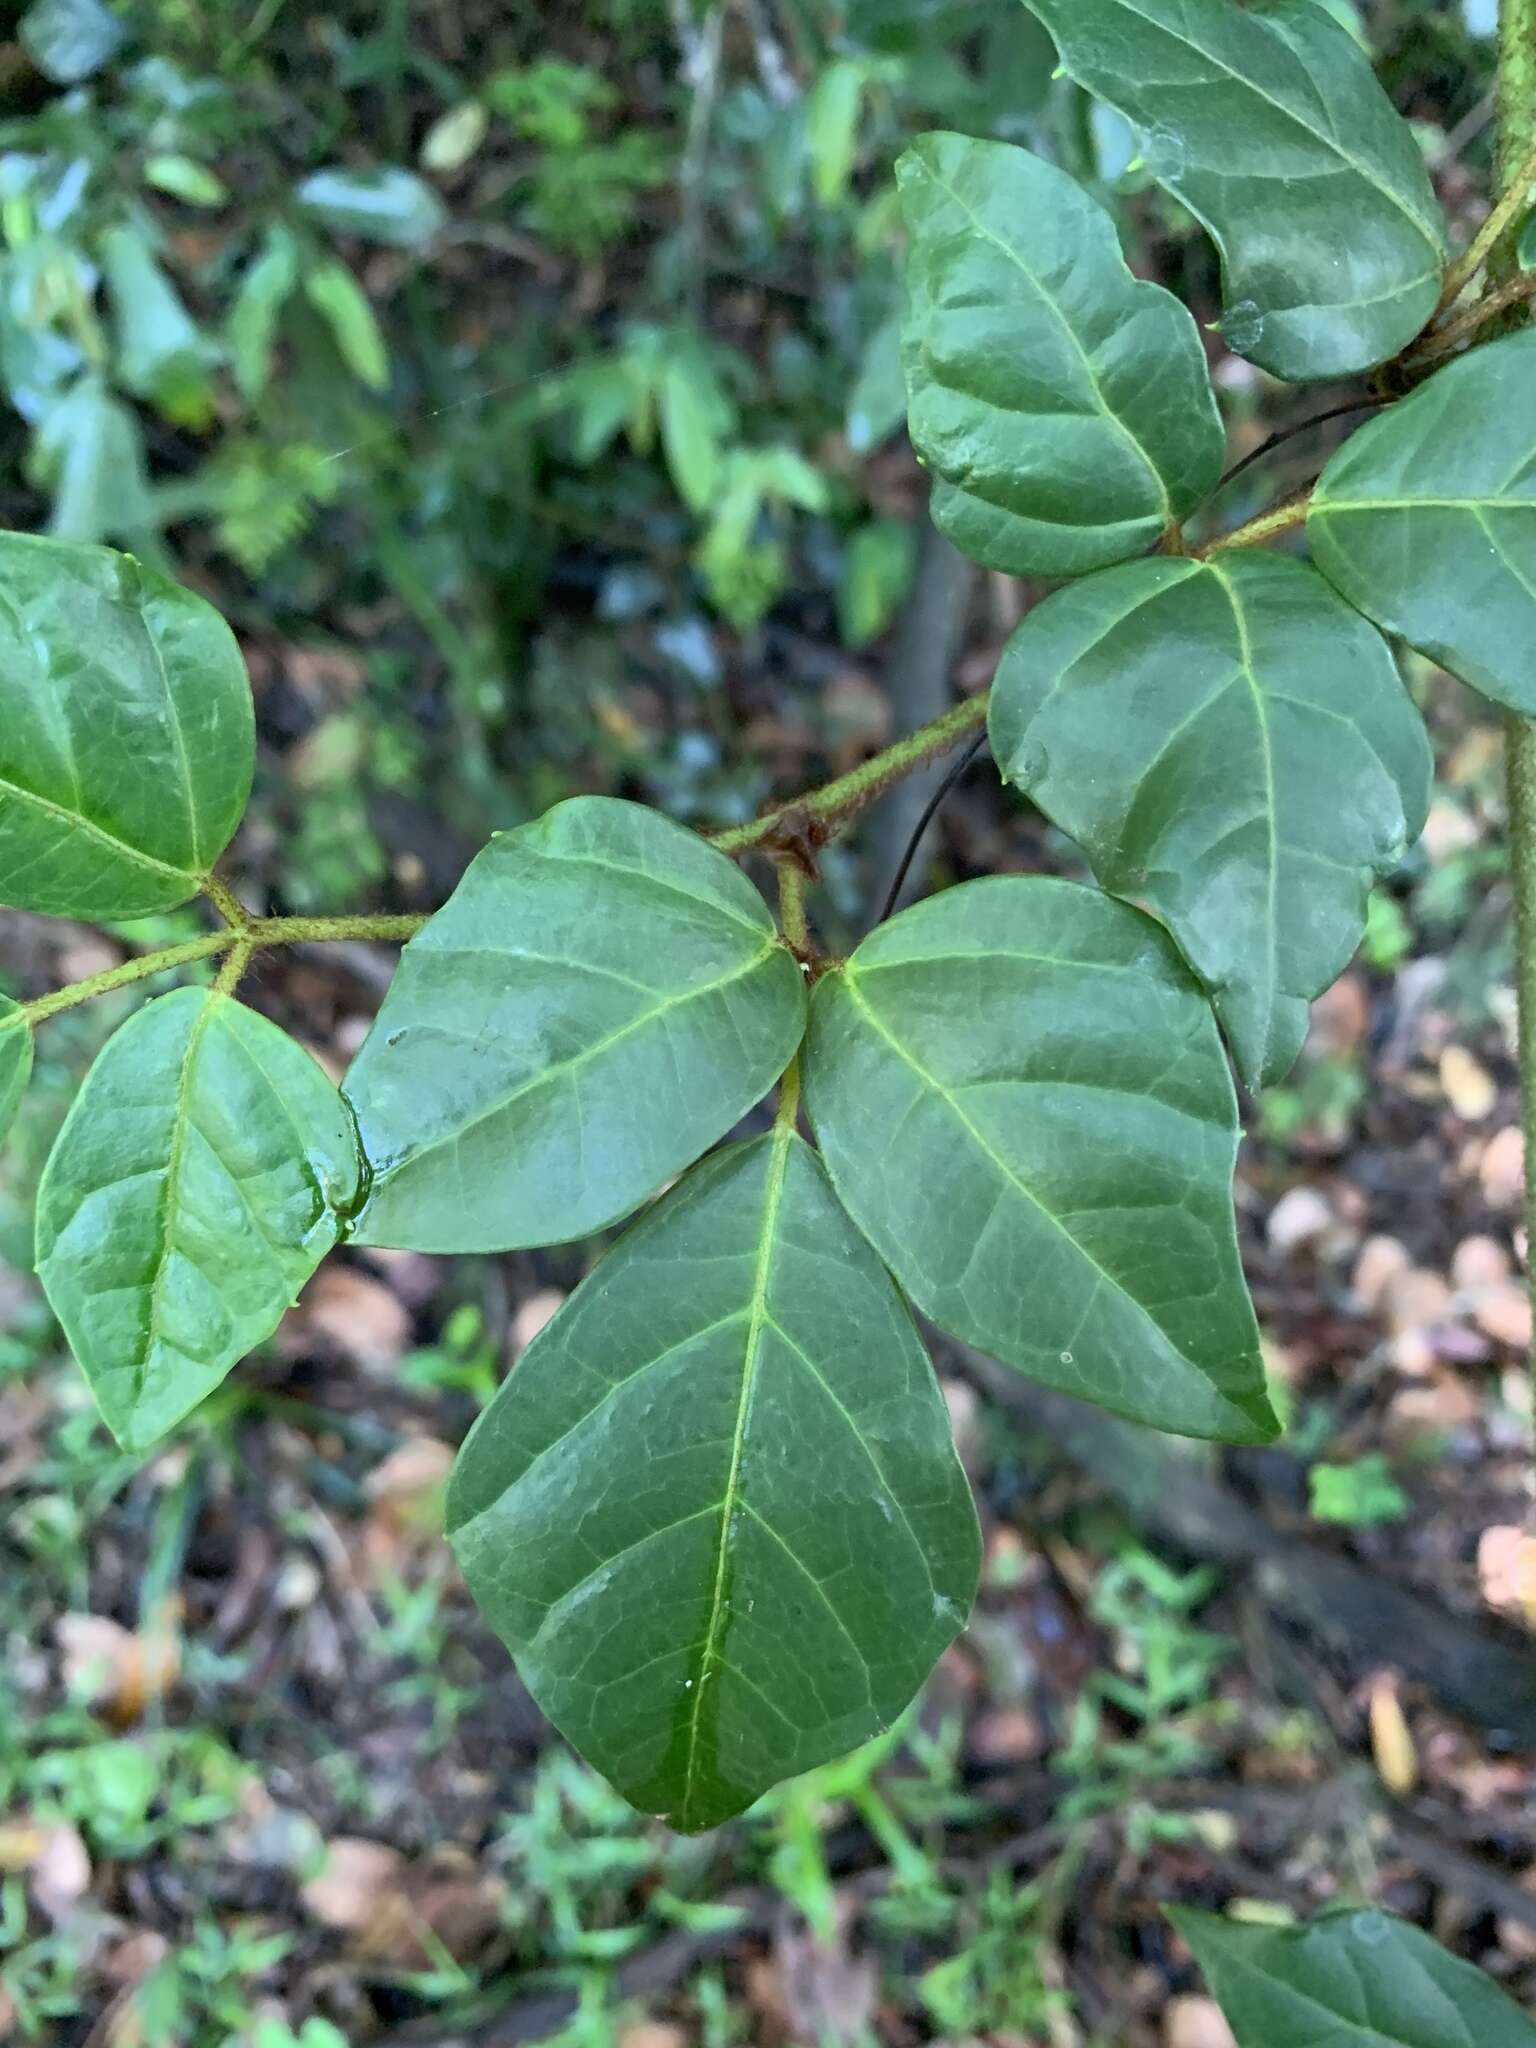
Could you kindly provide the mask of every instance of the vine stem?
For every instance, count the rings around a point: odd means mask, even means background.
[[[1501,48],[1501,135],[1499,157],[1502,194],[1468,249],[1448,270],[1435,317],[1449,310],[1496,249],[1498,242],[1518,217],[1536,181],[1536,146],[1526,136],[1511,140],[1511,101]],[[1511,7],[1501,6],[1501,23],[1506,12],[1511,20],[1517,20],[1524,10],[1518,5]],[[1532,25],[1527,18],[1523,32],[1529,37]]]
[[[1536,1300],[1532,1261],[1536,1259],[1536,722],[1517,712],[1505,714],[1510,860],[1515,912],[1515,963],[1526,1180],[1527,1284]],[[1501,0],[1498,72],[1499,125],[1499,175],[1504,194],[1489,222],[1502,215],[1501,231],[1516,216],[1536,162],[1536,0]],[[1528,1361],[1536,1394],[1536,1351]]]
[[[1197,552],[1199,560],[1219,551],[1257,545],[1279,534],[1305,525],[1312,496],[1312,487],[1308,486],[1302,492],[1287,499],[1259,517],[1222,535]]]
[[[989,703],[986,692],[968,699],[843,776],[813,792],[773,807],[750,824],[708,834],[710,843],[725,854],[736,855],[776,840],[809,840],[814,847],[825,843],[840,827],[915,768],[952,750],[985,722]]]
[[[198,961],[229,955],[217,985],[237,981],[253,951],[299,943],[347,940],[404,941],[415,935],[426,921],[425,915],[321,918],[295,917],[246,919],[242,922],[170,947],[134,957],[110,969],[20,1005],[0,1029],[9,1028],[12,1021],[30,1027],[95,998]]]
[[[1427,334],[1422,344],[1402,358],[1402,368],[1411,371],[1449,355],[1491,321],[1536,296],[1536,273],[1520,273],[1508,279],[1478,300],[1452,322]]]

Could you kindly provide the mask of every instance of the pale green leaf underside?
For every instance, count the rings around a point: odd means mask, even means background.
[[[1185,559],[1129,564],[1057,593],[1027,616],[1006,649],[992,694],[991,741],[1002,771],[1082,846],[1101,885],[1151,907],[1212,993],[1245,1079],[1257,1088],[1289,1069],[1305,1035],[1309,1000],[1330,985],[1360,944],[1373,878],[1391,870],[1424,822],[1432,766],[1426,733],[1382,638],[1304,564],[1258,552],[1233,552],[1202,563]]]
[[[132,559],[106,549],[0,534],[0,904],[63,916],[114,919],[163,911],[192,897],[236,829],[249,793],[254,755],[252,703],[243,661],[230,629],[207,603]]]
[[[620,1220],[717,1141],[779,1078],[803,1034],[804,982],[755,889],[731,862],[690,831],[643,807],[605,797],[575,798],[484,848],[445,907],[406,948],[397,978],[343,1087],[355,1109],[373,1184],[355,1233],[362,1242],[437,1252],[496,1250],[574,1240]]]
[[[360,1165],[349,1117],[337,1092],[313,1058],[275,1025],[211,988],[184,988],[147,1005],[114,1035],[87,1076],[48,1161],[37,1200],[37,1261],[42,1282],[109,1426],[126,1449],[143,1450],[196,1406],[246,1353],[265,1339],[338,1236],[338,1215],[355,1201]]]
[[[1471,350],[1351,437],[1326,468],[1312,500],[1307,532],[1316,565],[1356,607],[1500,704],[1536,714],[1536,429],[1530,402],[1536,383],[1536,331],[1529,331]]]
[[[690,1831],[714,1825],[743,1809],[772,1784],[842,1754],[890,1725],[963,1622],[975,1589],[980,1549],[975,1514],[931,1367],[900,1295],[835,1200],[818,1159],[786,1126],[701,1163],[631,1230],[533,1343],[466,1442],[449,1487],[448,1528],[472,1591],[546,1713],[634,1804]]]
[[[1025,0],[1053,34],[1068,74],[1143,130],[1146,168],[1205,224],[1223,256],[1226,335],[1231,347],[1282,378],[1304,381],[1353,375],[1396,354],[1427,323],[1437,303],[1445,254],[1444,230],[1421,152],[1407,123],[1396,114],[1355,40],[1320,7],[1265,0],[1240,8],[1231,0]]]
[[[990,567],[1015,574],[1078,575],[1141,552],[1209,495],[1221,468],[1224,439],[1194,319],[1171,294],[1130,274],[1109,215],[1068,176],[1019,147],[937,132],[920,138],[898,161],[897,174],[910,241],[903,343],[912,441],[936,477],[932,515],[960,548]]]
[[[1173,1909],[1169,1917],[1190,1944],[1242,2048],[1536,2048],[1536,2024],[1483,1972],[1443,1949],[1418,1927],[1372,1908],[1329,1913],[1307,1926],[1282,1928],[1246,1924],[1187,1909]]]
[[[5,1138],[30,1077],[33,1053],[31,1032],[20,1006],[0,995],[0,1142]]]
[[[1230,1196],[1239,1130],[1231,1081],[1211,1010],[1163,932],[1140,912],[1075,884],[1004,876],[954,887],[876,929],[845,966],[817,983],[805,1067],[808,1109],[839,1197],[913,1299],[940,1326],[1036,1379],[1170,1431],[1236,1442],[1273,1437],[1255,1325],[1238,1258]]]

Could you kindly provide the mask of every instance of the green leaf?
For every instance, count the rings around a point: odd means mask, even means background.
[[[446,905],[406,948],[397,978],[344,1085],[356,1111],[373,1187],[355,1234],[362,1242],[431,1251],[497,1250],[575,1240],[620,1220],[727,1132],[782,1074],[804,1030],[804,982],[755,889],[731,862],[683,827],[640,805],[587,796],[563,803],[535,822],[490,841]]]
[[[846,646],[861,648],[888,627],[911,584],[916,554],[916,535],[912,524],[905,519],[885,518],[871,520],[857,529],[849,539],[838,597],[840,632]]]
[[[866,345],[847,408],[845,434],[851,453],[869,455],[891,438],[905,421],[907,402],[901,351],[901,321],[893,317],[879,325]]]
[[[142,434],[136,413],[111,394],[101,377],[91,374],[81,378],[65,396],[48,408],[41,422],[29,465],[32,478],[52,493],[49,533],[58,540],[89,543],[110,539],[130,541],[155,525],[146,472]]]
[[[1239,1923],[1190,1909],[1170,1908],[1169,1917],[1191,1946],[1242,2048],[1536,2048],[1536,2025],[1481,1971],[1447,1952],[1416,1926],[1371,1908],[1327,1913],[1309,1926],[1279,1928]]]
[[[1490,698],[1519,712],[1536,713],[1536,474],[1536,434],[1530,423],[1529,397],[1536,371],[1536,329],[1475,348],[1353,435],[1325,469],[1312,501],[1307,531],[1316,565],[1351,603]]]
[[[695,1169],[626,1236],[531,1345],[467,1441],[450,1482],[447,1525],[471,1588],[544,1710],[633,1803],[694,1831],[739,1813],[774,1782],[839,1756],[890,1725],[965,1620],[980,1562],[976,1518],[929,1361],[897,1290],[838,1205],[815,1154],[782,1122],[773,1134],[720,1152]]]
[[[447,222],[447,213],[437,193],[414,173],[400,165],[365,169],[330,166],[316,170],[300,183],[295,193],[301,207],[331,230],[388,246],[418,247],[429,241]]]
[[[1231,0],[1025,0],[1054,36],[1067,73],[1142,129],[1146,170],[1206,225],[1223,257],[1226,338],[1233,349],[1280,377],[1302,381],[1350,376],[1393,356],[1420,331],[1436,308],[1445,254],[1444,229],[1421,152],[1407,123],[1393,109],[1356,41],[1322,8],[1269,0],[1241,8]]]
[[[721,471],[721,452],[717,430],[719,401],[700,377],[696,363],[674,359],[665,372],[660,393],[660,429],[669,472],[684,502],[696,513],[706,509],[716,494]]]
[[[866,76],[864,65],[847,59],[832,62],[821,71],[807,98],[805,110],[806,138],[810,160],[813,190],[820,205],[835,206],[845,196],[856,158],[859,120]]]
[[[345,1104],[312,1057],[271,1023],[213,988],[183,988],[147,1005],[114,1035],[88,1075],[49,1158],[37,1199],[37,1261],[44,1287],[110,1428],[127,1450],[143,1450],[196,1406],[246,1353],[266,1338],[339,1234],[339,1217],[355,1201],[361,1168]]]
[[[252,704],[244,664],[234,637],[212,606],[126,555],[16,535],[0,535],[0,901],[13,907],[84,919],[125,919],[171,908],[195,895],[236,828],[249,795],[254,753]]]
[[[23,1008],[0,994],[0,1142],[5,1137],[30,1078],[33,1054],[32,1035]]]
[[[113,304],[117,330],[117,373],[124,387],[137,396],[153,401],[167,416],[181,423],[200,424],[208,409],[208,345],[143,234],[131,226],[109,228],[102,241],[103,272]]]
[[[183,154],[155,154],[144,162],[145,182],[191,206],[202,208],[219,207],[227,203],[229,195],[226,185],[207,166]]]
[[[807,1106],[838,1195],[917,1305],[939,1325],[1036,1379],[1166,1430],[1236,1442],[1268,1442],[1275,1432],[1234,1234],[1231,1188],[1239,1131],[1232,1085],[1211,1012],[1165,934],[1140,912],[1072,883],[1004,876],[951,888],[881,926],[815,989],[806,1062]]]
[[[1536,268],[1536,211],[1533,211],[1525,220],[1519,231],[1517,246],[1517,260],[1521,269],[1527,271]]]
[[[470,99],[446,110],[434,121],[421,146],[420,160],[424,168],[439,174],[449,175],[463,168],[478,151],[484,142],[489,124],[489,111],[483,102]]]
[[[1171,295],[1129,273],[1109,215],[1065,174],[1013,145],[936,133],[920,138],[898,161],[897,174],[910,241],[903,340],[913,445],[935,475],[932,515],[957,546],[989,567],[1016,574],[1079,575],[1141,552],[1203,501],[1220,473],[1225,440],[1193,318]]]
[[[306,296],[328,326],[341,357],[355,376],[368,388],[380,392],[389,385],[390,367],[387,345],[367,295],[349,267],[338,259],[317,264],[307,271],[303,280]]]
[[[100,0],[36,0],[21,18],[18,30],[20,40],[39,71],[56,84],[78,84],[104,66],[117,52],[126,36],[123,24]]]
[[[1003,772],[1082,846],[1101,886],[1153,909],[1211,992],[1245,1079],[1258,1088],[1288,1070],[1306,1034],[1309,1000],[1331,984],[1361,942],[1373,877],[1392,871],[1425,820],[1432,763],[1427,737],[1383,639],[1302,562],[1236,550],[1204,561],[1162,559],[1126,565],[1055,593],[1023,620],[999,665],[990,718],[992,746]]]
[[[248,402],[260,399],[270,379],[273,349],[279,316],[299,281],[298,251],[293,236],[279,224],[269,228],[260,252],[246,270],[228,316],[226,334],[237,387]]]

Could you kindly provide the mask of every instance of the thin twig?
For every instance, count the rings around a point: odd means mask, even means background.
[[[1505,183],[1504,192],[1469,247],[1448,271],[1436,312],[1437,318],[1452,307],[1495,250],[1500,240],[1525,208],[1536,179],[1536,149],[1528,153]]]
[[[1448,326],[1430,331],[1422,346],[1402,358],[1402,368],[1411,370],[1450,355],[1487,323],[1536,295],[1536,272],[1520,272],[1477,301]]]
[[[986,744],[987,735],[983,732],[975,738],[951,768],[928,801],[910,838],[876,922],[883,923],[892,916],[918,850],[928,829],[942,806]]]
[[[1291,440],[1321,425],[1362,410],[1383,407],[1393,401],[1384,396],[1366,396],[1321,412],[1291,426],[1275,431],[1261,444],[1222,475],[1216,487],[1219,492],[1254,465]]]

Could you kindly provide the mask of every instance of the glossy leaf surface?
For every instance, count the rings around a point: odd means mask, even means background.
[[[252,705],[244,664],[232,633],[210,605],[126,556],[99,549],[5,534],[0,537],[0,904],[78,918],[124,918],[163,910],[191,898],[235,830],[249,793],[254,751]]]
[[[1236,2036],[1238,2048],[1536,2048],[1536,2024],[1483,1972],[1448,1952],[1417,1927],[1373,1908],[1328,1913],[1308,1926],[1280,1927],[1246,1924],[1187,1909],[1172,1909],[1169,1915],[1196,1955]]]
[[[1102,886],[1152,907],[1212,993],[1245,1079],[1257,1088],[1288,1070],[1306,1033],[1309,1000],[1331,984],[1360,944],[1372,879],[1394,867],[1425,818],[1432,762],[1426,734],[1383,639],[1303,563],[1254,551],[1230,552],[1204,563],[1185,559],[1133,563],[1056,593],[1026,617],[1006,649],[993,693],[989,730],[1001,770],[1083,847]]]
[[[955,887],[885,923],[815,989],[806,1058],[807,1105],[838,1195],[916,1303],[941,1326],[1034,1378],[1166,1430],[1244,1443],[1273,1436],[1254,1322],[1238,1258],[1230,1195],[1239,1129],[1230,1077],[1211,1011],[1165,934],[1140,912],[1075,884],[1005,876]]]
[[[47,1163],[37,1202],[37,1258],[43,1285],[110,1428],[127,1450],[145,1449],[211,1392],[240,1358],[268,1336],[338,1235],[338,1216],[355,1202],[360,1166],[349,1117],[339,1095],[313,1058],[277,1027],[239,1003],[208,988],[184,988],[148,1004],[113,1036],[86,1078]]]
[[[1281,378],[1304,381],[1352,375],[1394,355],[1424,327],[1437,303],[1445,254],[1444,230],[1421,152],[1407,123],[1395,113],[1357,42],[1320,7],[1267,0],[1242,8],[1230,0],[1025,0],[1052,32],[1069,75],[1140,128],[1147,171],[1206,225],[1223,256],[1226,337],[1231,347]]]
[[[980,1564],[976,1518],[932,1369],[903,1300],[841,1209],[814,1153],[785,1127],[704,1161],[637,1224],[534,1341],[468,1439],[451,1481],[447,1523],[471,1588],[546,1713],[633,1803],[692,1831],[740,1812],[773,1783],[835,1757],[883,1730],[904,1707],[967,1615]]]
[[[1313,498],[1307,532],[1316,564],[1350,602],[1495,701],[1530,714],[1536,705],[1536,426],[1531,422],[1530,393],[1536,386],[1536,330],[1473,349],[1351,437],[1326,468]]]
[[[780,943],[762,898],[734,865],[695,835],[646,807],[590,796],[563,803],[532,824],[491,840],[447,904],[406,948],[396,980],[346,1082],[374,1179],[356,1232],[363,1242],[434,1251],[494,1250],[574,1240],[621,1219],[728,1131],[782,1074],[803,1032],[805,994],[799,966]]]
[[[4,996],[0,996],[0,1142],[5,1137],[30,1077],[33,1055],[32,1036],[20,1006]]]
[[[991,567],[1016,574],[1077,575],[1141,552],[1210,493],[1220,471],[1224,442],[1195,321],[1167,291],[1131,276],[1109,215],[1067,175],[1016,146],[939,133],[923,137],[898,160],[898,178],[910,241],[903,346],[913,444],[935,475],[932,516],[962,550]]]

